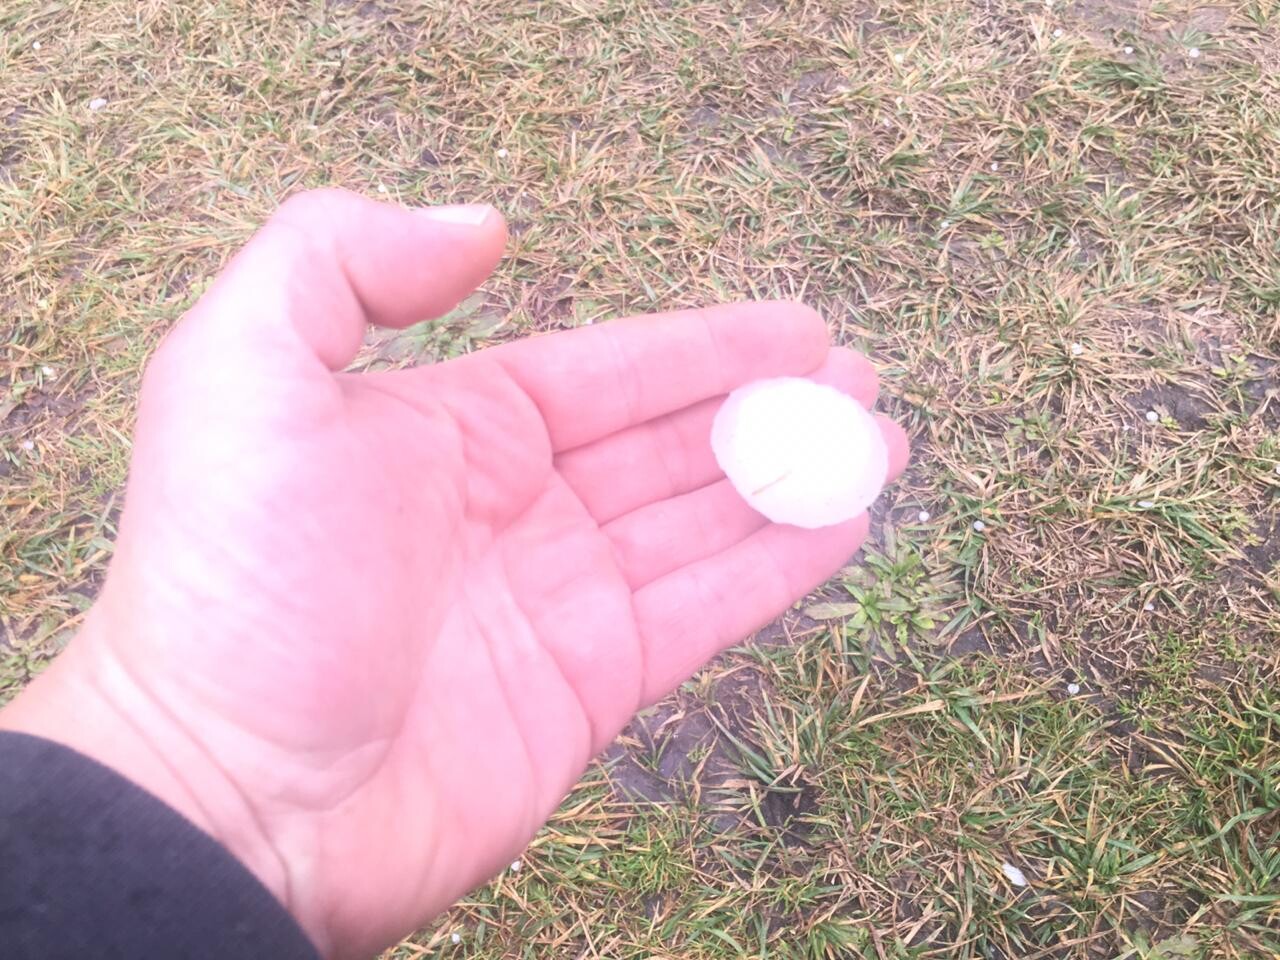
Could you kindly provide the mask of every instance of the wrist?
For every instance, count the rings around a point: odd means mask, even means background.
[[[191,731],[196,727],[192,717],[180,717],[170,710],[117,660],[99,622],[91,615],[85,627],[56,661],[0,712],[0,729],[30,734],[65,745],[107,767],[151,793],[224,846],[292,913],[289,880],[285,865],[269,841],[247,796]]]

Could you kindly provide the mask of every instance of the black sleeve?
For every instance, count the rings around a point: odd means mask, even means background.
[[[161,801],[104,766],[59,744],[22,734],[0,732],[0,955],[8,960],[52,960],[94,958],[106,960],[144,960],[148,958],[319,960],[315,949],[282,905],[223,847]]]

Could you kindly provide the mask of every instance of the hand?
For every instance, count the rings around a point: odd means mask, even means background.
[[[815,532],[769,524],[745,505],[717,470],[708,443],[711,418],[724,392],[755,377],[806,373],[872,403],[877,377],[863,357],[829,346],[823,322],[809,309],[790,303],[755,303],[638,318],[508,344],[449,362],[404,371],[346,374],[368,322],[396,327],[446,312],[490,273],[506,240],[502,218],[487,206],[408,211],[334,190],[293,197],[234,261],[160,348],[143,379],[127,503],[106,584],[81,633],[57,662],[0,716],[0,724],[65,742],[136,780],[226,844],[292,912],[325,955],[366,957],[416,927],[512,859],[550,814],[588,763],[638,709],[665,695],[722,648],[769,621],[845,563],[866,534],[866,517]],[[895,476],[907,458],[903,432],[884,421]]]

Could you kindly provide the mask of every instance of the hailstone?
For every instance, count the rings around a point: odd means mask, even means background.
[[[888,479],[888,449],[874,417],[854,399],[836,389],[803,378],[785,377],[755,381],[732,391],[717,413],[711,430],[711,445],[716,461],[746,503],[772,521],[812,529],[841,523],[861,514],[875,499]]]
[[[1019,868],[1010,863],[1006,862],[1002,864],[1001,869],[1005,877],[1015,886],[1020,887],[1024,887],[1028,886],[1028,880],[1023,871]]]

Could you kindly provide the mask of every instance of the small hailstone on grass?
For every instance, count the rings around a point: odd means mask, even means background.
[[[997,171],[999,166],[998,162],[993,161],[990,166],[991,171],[993,172]]]
[[[1070,351],[1073,356],[1081,356],[1084,352],[1084,348],[1079,342],[1071,344]]]
[[[455,945],[461,943],[461,935],[455,932],[451,934],[450,939],[451,943]]]
[[[918,512],[917,518],[920,523],[926,523],[930,518],[930,513],[926,510],[922,510]]]
[[[1002,872],[1007,879],[1014,885],[1020,887],[1027,887],[1029,883],[1024,873],[1018,867],[1006,862],[1001,867]]]
[[[499,148],[496,152],[496,156],[500,159],[504,159],[509,157],[509,150],[506,148]]]
[[[38,51],[42,48],[42,44],[39,40],[35,40],[32,44],[32,50]]]
[[[1145,612],[1154,612],[1155,608],[1154,604],[1150,602],[1145,603],[1143,608]]]
[[[1069,695],[1074,696],[1079,694],[1081,689],[1080,684],[1072,682],[1067,685],[1067,691]]]
[[[894,62],[901,64],[904,60],[904,54],[898,52],[893,55]]]
[[[904,100],[902,96],[896,96],[895,99],[895,105],[901,106],[903,104]]]
[[[1280,474],[1280,463],[1279,463],[1275,465],[1274,471],[1276,474]]]
[[[1141,500],[1137,502],[1137,506],[1142,509],[1152,509],[1155,505],[1153,501],[1149,500]]]
[[[518,873],[521,869],[521,861],[518,859],[512,862],[510,866],[510,870],[514,873]]]
[[[108,103],[107,99],[100,97],[92,99],[89,103],[88,106],[91,111],[96,112],[106,107]]]
[[[377,187],[377,192],[380,194],[388,194],[388,188],[383,184],[379,184]]]
[[[1159,415],[1156,411],[1153,410],[1146,412],[1145,417],[1148,423],[1157,423],[1159,419]]]
[[[25,451],[30,452],[34,450],[35,444],[33,440],[28,439],[21,442],[21,448]]]
[[[975,520],[972,525],[973,529],[978,532],[983,532],[986,528],[985,523],[981,520]]]
[[[1122,49],[1125,55],[1132,55],[1135,49],[1131,46],[1126,46]]]
[[[1200,57],[1200,52],[1199,48],[1193,47],[1188,50],[1188,56],[1194,59]]]
[[[1053,30],[1053,36],[1055,39],[1059,39],[1063,37],[1064,31],[1060,28]]]
[[[48,379],[53,379],[55,376],[55,370],[51,367],[47,365],[41,366],[41,372],[44,377]]]
[[[713,420],[710,442],[717,463],[746,502],[771,521],[811,529],[838,524],[858,516],[876,499],[885,483],[888,471],[888,449],[874,417],[855,400],[837,389],[802,378],[786,377],[753,381],[731,392]]]

